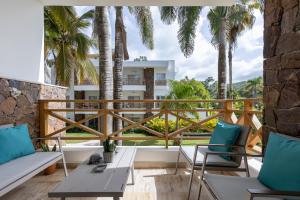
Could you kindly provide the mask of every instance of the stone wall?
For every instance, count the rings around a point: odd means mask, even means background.
[[[266,144],[269,132],[274,131],[293,136],[300,136],[300,11],[299,7],[300,5],[298,0],[265,0],[264,29],[264,56],[265,60],[264,65],[264,102],[265,106],[264,115],[263,143]]]
[[[40,84],[2,78],[0,78],[0,125],[13,123],[14,124],[20,124],[27,123],[29,128],[30,134],[33,136],[39,136],[39,114],[38,99],[66,99],[66,88],[50,85],[44,85]],[[56,130],[63,127],[64,123],[60,121],[53,119],[49,119],[49,131]],[[62,105],[59,106],[62,107]]]

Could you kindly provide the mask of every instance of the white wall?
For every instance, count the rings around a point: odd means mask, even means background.
[[[0,2],[0,73],[0,77],[22,80],[26,81],[44,83],[43,40],[44,33],[43,22],[43,4],[38,0],[9,0]]]

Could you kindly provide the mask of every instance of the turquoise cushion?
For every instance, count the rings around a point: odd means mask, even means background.
[[[30,138],[28,128],[26,124],[22,124],[24,125],[21,125],[9,128],[1,128],[0,131],[0,164],[2,164],[14,159],[27,155],[34,153],[35,153],[35,150]]]
[[[238,125],[230,124],[223,122],[218,122],[213,132],[210,142],[210,144],[219,144],[234,145],[241,131],[241,127]],[[209,150],[213,151],[230,152],[232,148],[228,147],[208,146]],[[229,156],[224,155],[220,157],[222,157],[225,159],[229,160],[232,158]]]
[[[300,192],[300,140],[296,139],[290,137],[277,134],[271,133],[268,142],[267,147],[265,152],[264,161],[258,177],[258,180],[263,184],[273,190],[286,191],[295,191]]]

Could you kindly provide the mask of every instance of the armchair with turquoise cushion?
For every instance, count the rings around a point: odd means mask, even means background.
[[[190,198],[190,194],[191,190],[192,182],[195,170],[201,170],[204,162],[204,157],[206,153],[211,151],[218,152],[232,152],[244,153],[246,152],[245,148],[250,130],[250,126],[242,126],[223,122],[219,122],[214,130],[212,134],[203,134],[206,138],[208,135],[212,137],[209,144],[201,144],[194,146],[180,146],[179,148],[176,166],[175,173],[177,173],[178,165],[180,156],[182,156],[191,169],[191,174],[188,187],[188,199]],[[246,172],[247,176],[249,176],[249,172],[248,167],[247,158],[244,156],[233,157],[225,155],[216,155],[209,158],[207,162],[207,169],[214,171],[239,171]],[[244,161],[245,167],[241,167],[242,157]]]
[[[201,196],[201,188],[203,188],[207,191],[210,198],[216,200],[293,200],[300,199],[300,139],[276,133],[271,133],[269,139],[264,157],[264,161],[258,177],[237,177],[218,175],[205,173],[208,169],[206,165],[210,156],[220,155],[241,156],[241,155],[257,157],[262,157],[262,155],[250,155],[241,153],[229,152],[207,152],[205,156],[202,170],[201,183],[198,200]]]

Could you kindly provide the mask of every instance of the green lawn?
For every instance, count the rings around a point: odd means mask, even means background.
[[[123,142],[123,146],[165,146],[165,141],[163,140],[124,140]],[[184,140],[182,144],[183,145],[192,145],[204,143],[208,143],[209,140]],[[89,137],[93,135],[86,133],[85,133],[66,133],[66,136],[69,137]],[[148,135],[141,133],[127,133],[123,135],[127,137],[144,137]],[[79,143],[87,141],[88,140],[66,140],[66,143],[70,144]],[[173,141],[169,141],[169,145],[173,145]]]

